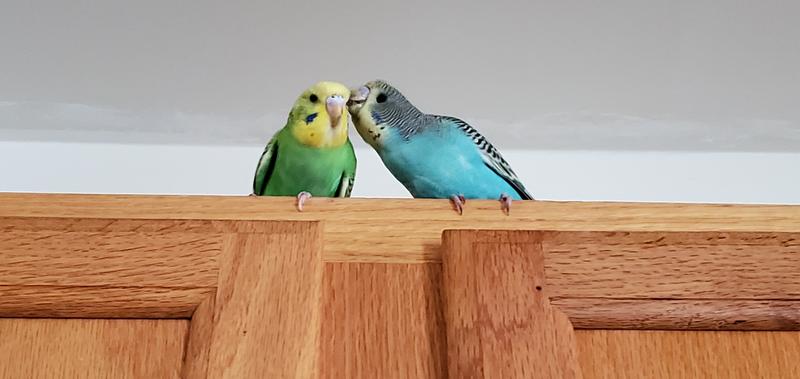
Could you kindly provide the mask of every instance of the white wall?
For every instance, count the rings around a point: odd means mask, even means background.
[[[340,1],[84,0],[3,0],[0,9],[0,191],[246,194],[255,162],[268,138],[283,125],[291,103],[306,86],[323,79],[354,85],[379,77],[394,83],[424,111],[461,117],[485,134],[506,156],[533,193],[541,199],[800,203],[800,42],[800,0],[735,1],[699,0],[517,1]],[[389,176],[371,150],[352,132],[361,159],[355,196],[406,196],[406,191]]]
[[[378,77],[394,83],[425,111],[465,118],[503,149],[620,149],[734,151],[800,151],[800,21],[800,0],[739,1],[693,0],[437,1],[433,2],[364,0],[240,1],[3,0],[0,17],[0,139],[70,141],[219,144],[262,144],[284,121],[292,102],[304,88],[321,79],[336,80],[353,86]]]
[[[775,203],[800,204],[800,182],[797,178],[800,161],[800,154],[778,153],[703,153],[657,152],[555,151],[529,151],[509,150],[503,154],[536,198],[551,200],[667,201],[674,202],[749,203]],[[263,148],[259,146],[236,147],[61,143],[26,143],[0,142],[3,159],[0,165],[0,191],[94,193],[205,194],[245,195],[249,193],[255,164]],[[385,170],[374,150],[357,148],[359,163],[353,197],[409,197],[408,192]]]

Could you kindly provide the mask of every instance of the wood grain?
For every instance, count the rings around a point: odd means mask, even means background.
[[[662,330],[752,330],[783,331],[800,330],[800,301],[750,300],[694,300],[636,299],[584,298],[551,299],[551,303],[566,314],[576,329],[639,329]]]
[[[87,232],[55,231],[11,231],[0,233],[0,285],[79,286],[124,286],[185,287],[210,287],[216,285],[218,266],[217,258],[221,247],[220,235],[193,233],[159,232]]]
[[[690,250],[699,246],[738,247],[760,246],[781,248],[793,248],[800,247],[800,233],[760,231],[760,228],[745,232],[695,231],[674,232],[666,231],[570,231],[542,231],[544,240],[553,248],[562,248],[566,246],[585,246],[594,244],[601,240],[604,246],[625,247],[642,247],[650,249],[667,246],[675,246]]]
[[[221,220],[304,220],[335,221],[325,224],[325,261],[405,263],[441,261],[439,251],[441,232],[446,229],[480,229],[593,231],[733,231],[800,232],[800,206],[671,204],[657,203],[600,203],[525,201],[516,202],[510,216],[502,215],[495,201],[470,201],[462,217],[456,214],[447,200],[405,199],[343,199],[313,198],[304,212],[295,212],[292,198],[264,198],[220,196],[173,196],[28,194],[0,193],[0,217],[50,217],[118,219]]]
[[[189,318],[203,299],[213,292],[213,288],[173,288],[151,287],[94,287],[77,286],[73,287],[61,286],[0,286],[0,317],[41,318]]]
[[[641,233],[629,232],[608,233],[603,232],[556,232],[544,234],[542,243],[546,256],[546,267],[551,297],[585,297],[691,299],[761,299],[800,300],[800,233],[788,233],[650,232]]]
[[[800,377],[800,332],[735,332],[647,331],[581,330],[576,332],[581,366],[585,378],[637,379],[642,378],[706,378],[749,379],[753,378],[788,379]]]
[[[128,217],[116,218],[104,218],[90,217],[86,218],[66,217],[10,217],[0,216],[0,231],[4,232],[21,231],[96,232],[115,232],[156,233],[167,234],[171,232],[184,233],[210,234],[219,233],[257,233],[272,232],[276,229],[274,222],[240,219],[219,220],[207,219],[161,219]],[[1,200],[4,193],[0,193]],[[132,210],[133,215],[138,213]]]
[[[275,233],[230,234],[225,237],[220,279],[214,306],[213,323],[204,322],[212,331],[193,330],[193,337],[208,338],[208,377],[219,378],[276,377],[310,377],[316,375],[319,340],[319,315],[322,277],[321,244],[321,225],[312,222],[296,223],[274,223]],[[205,341],[189,341],[195,350],[194,344]],[[193,355],[196,359],[202,359],[202,355]],[[202,345],[195,348],[202,351]]]
[[[123,320],[39,319],[0,319],[0,378],[6,379],[103,378],[178,378],[183,352],[183,346],[188,324],[187,320]]]
[[[385,264],[329,263],[325,265],[322,314],[323,320],[320,353],[321,377],[330,378],[443,378],[446,374],[446,358],[444,324],[441,311],[440,286],[440,268],[438,264]]]
[[[53,217],[0,217],[0,229],[3,233],[28,231],[39,232],[47,231],[54,232],[73,232],[96,233],[102,232],[125,233],[156,233],[167,234],[171,232],[186,233],[213,233],[221,231],[215,221],[209,220],[177,220],[114,218],[75,218]]]
[[[445,333],[440,294],[441,230],[449,229],[543,230],[513,243],[544,244],[546,272],[544,291],[582,327],[733,329],[798,329],[798,235],[800,231],[800,206],[773,206],[599,203],[515,202],[510,217],[501,214],[495,201],[470,201],[463,217],[456,215],[447,200],[312,199],[303,213],[295,212],[292,198],[0,194],[0,315],[79,317],[188,317],[194,303],[183,377],[443,377],[447,375]],[[176,377],[179,373],[187,320],[0,320],[0,358],[0,377],[53,377],[55,371],[67,376],[128,377]],[[659,335],[636,332],[578,331],[579,361],[586,377],[798,377],[798,333],[672,333]],[[484,302],[504,311],[487,318],[493,325],[508,326],[506,316],[522,312],[489,296]],[[509,335],[490,335],[485,342],[508,342]],[[512,266],[502,271],[514,273],[507,280],[523,275]],[[478,246],[488,254],[496,247]],[[312,221],[315,227],[291,221]]]
[[[192,315],[187,342],[186,352],[182,369],[182,379],[202,379],[207,378],[208,372],[209,356],[213,334],[214,319],[216,292],[203,300]]]
[[[448,346],[448,373],[450,378],[524,378],[528,377],[581,378],[573,327],[565,315],[551,306],[543,291],[545,284],[544,257],[539,239],[542,234],[535,232],[445,231],[443,235],[443,294]]]
[[[719,232],[545,231],[542,238],[546,256],[548,296],[568,306],[567,313],[578,317],[577,324],[583,328],[623,327],[628,328],[713,328],[745,330],[798,330],[794,311],[800,298],[800,232]],[[278,233],[276,222],[248,220],[178,220],[29,217],[0,217],[0,290],[14,295],[0,301],[0,314],[45,317],[129,317],[152,312],[153,316],[185,316],[202,294],[216,286],[223,235]],[[426,262],[394,252],[406,250],[421,233],[428,233],[437,221],[418,220],[412,213],[417,203],[403,200],[411,209],[391,213],[391,217],[408,220],[400,223],[376,218],[389,216],[359,208],[342,211],[337,203],[322,202],[321,207],[332,206],[336,209],[323,215],[338,221],[326,224],[323,240],[353,243],[364,248],[358,254],[387,262]],[[98,207],[110,212],[103,202],[117,197],[89,197],[79,206],[93,218]],[[362,219],[371,220],[383,228],[376,234],[355,231]],[[156,203],[178,200],[189,208],[198,206],[183,198],[143,198]],[[694,310],[683,303],[652,305],[650,301],[659,299],[694,302]],[[131,288],[129,302],[113,295],[113,288]],[[196,199],[215,216],[219,211],[209,199],[202,196]],[[63,304],[55,304],[52,291],[60,288],[68,297]],[[439,257],[440,242],[418,247]],[[622,301],[627,315],[605,311]],[[753,306],[733,313],[730,301]],[[669,317],[653,316],[652,309],[670,310]],[[272,205],[283,199],[258,199],[258,204]],[[129,217],[142,216],[138,208],[127,207]],[[730,207],[702,206],[713,213]],[[146,209],[140,197],[126,198]],[[30,303],[29,314],[16,305]],[[270,217],[299,217],[278,212]],[[565,211],[583,204],[563,204]],[[753,301],[773,301],[769,307]],[[0,210],[7,198],[0,193]],[[777,211],[795,208],[766,207]],[[223,203],[233,200],[213,197]],[[745,215],[753,207],[743,207]],[[636,298],[646,302],[634,304]],[[118,313],[101,313],[110,309]],[[722,307],[712,311],[709,306]]]

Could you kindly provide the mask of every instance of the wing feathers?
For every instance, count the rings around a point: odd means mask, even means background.
[[[253,193],[260,196],[264,195],[268,183],[274,171],[277,158],[278,150],[277,135],[270,140],[260,158],[256,170],[253,183]]]
[[[478,149],[485,164],[494,172],[508,183],[518,194],[522,199],[529,200],[533,200],[533,198],[499,152],[492,144],[475,129],[465,122],[455,117],[441,116],[436,116],[441,120],[447,121],[453,124],[465,133],[471,139]]]

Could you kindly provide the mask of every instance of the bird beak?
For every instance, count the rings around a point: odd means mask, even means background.
[[[338,95],[330,95],[326,100],[326,110],[330,118],[332,128],[338,126],[342,115],[346,100],[342,96]]]
[[[357,89],[351,90],[351,94],[350,99],[348,102],[349,106],[357,108],[361,106],[367,99],[370,92],[369,88],[365,86],[362,86]]]

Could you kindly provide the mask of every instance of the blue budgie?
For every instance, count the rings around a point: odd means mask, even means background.
[[[465,199],[500,199],[502,211],[508,214],[512,200],[534,200],[499,152],[476,130],[464,121],[453,117],[426,114],[419,110],[396,89],[384,81],[375,80],[352,90],[348,108],[356,128],[361,137],[374,148],[387,168],[409,191],[416,198],[450,198],[458,213],[462,215]]]

